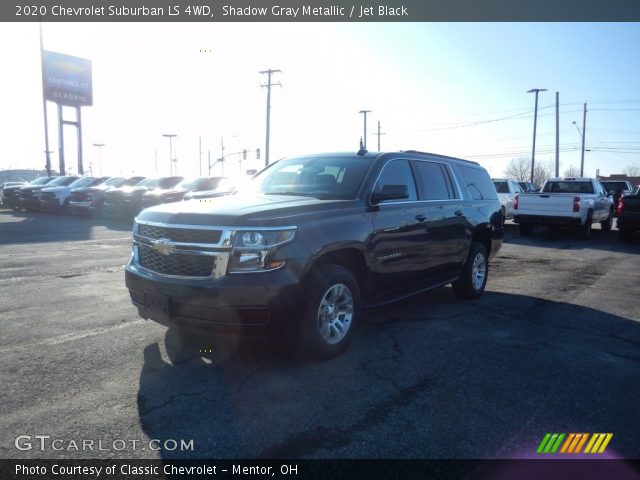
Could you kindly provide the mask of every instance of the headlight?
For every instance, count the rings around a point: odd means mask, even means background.
[[[285,262],[282,260],[273,260],[272,257],[277,248],[292,241],[295,236],[295,226],[280,230],[265,230],[259,229],[248,231],[237,231],[234,236],[233,245],[228,271],[231,273],[267,271],[277,269],[283,266]]]

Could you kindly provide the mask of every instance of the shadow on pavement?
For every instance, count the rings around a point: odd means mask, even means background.
[[[365,312],[364,322],[347,352],[331,361],[313,362],[268,346],[235,348],[232,344],[215,344],[203,337],[186,356],[170,330],[163,344],[154,342],[144,348],[144,365],[140,374],[138,409],[142,428],[151,439],[194,440],[194,451],[160,451],[163,458],[532,458],[545,432],[613,432],[614,437],[604,457],[640,457],[640,438],[637,434],[640,362],[640,319],[626,319],[599,310],[527,296],[488,292],[476,302],[456,302],[448,286],[395,305]]]
[[[590,239],[582,239],[573,231],[569,229],[552,229],[541,227],[537,227],[531,236],[523,236],[519,233],[517,224],[507,223],[505,226],[505,233],[504,242],[507,243],[543,248],[552,248],[578,250],[587,249],[592,249],[631,254],[640,255],[640,236],[636,236],[632,242],[623,242],[619,237],[619,232],[615,228],[608,232],[603,231],[596,227],[592,230]]]

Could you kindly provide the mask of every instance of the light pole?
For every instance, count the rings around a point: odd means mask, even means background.
[[[372,112],[369,110],[362,110],[358,112],[364,115],[364,130],[363,143],[363,147],[366,151],[367,145],[367,113],[368,113]]]
[[[173,176],[173,167],[172,162],[173,164],[173,154],[172,141],[174,137],[177,137],[177,134],[162,134],[162,136],[168,138],[169,140],[169,144],[170,150],[169,154],[170,166],[170,170],[169,174]]]
[[[106,146],[104,145],[106,144],[94,143],[93,146],[98,148],[99,156],[99,176],[103,175],[102,174],[101,169],[101,165],[102,153],[101,155],[102,147]]]
[[[590,151],[587,149],[585,149],[585,137],[583,129],[582,131],[581,131],[576,121],[571,122],[575,125],[578,132],[581,138],[581,158],[580,177],[584,176],[584,155],[585,151]]]
[[[531,175],[530,182],[533,183],[534,179],[534,174],[535,152],[536,137],[537,119],[538,97],[539,92],[546,91],[548,89],[532,89],[526,92],[529,93],[535,92],[535,101],[534,118],[533,141],[532,153],[531,170]]]

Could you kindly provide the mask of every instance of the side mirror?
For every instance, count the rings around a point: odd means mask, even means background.
[[[614,196],[615,196],[616,192],[616,190],[612,189],[613,190],[609,190],[608,194]]]
[[[384,201],[390,200],[394,200],[405,199],[409,198],[408,187],[405,185],[384,185],[380,192],[373,192],[371,196],[371,203],[376,205]]]

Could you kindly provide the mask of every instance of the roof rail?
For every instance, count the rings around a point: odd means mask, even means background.
[[[426,152],[415,150],[405,150],[400,152],[404,153],[415,154],[420,154],[432,156],[446,159],[458,161],[476,165],[481,165],[477,162],[463,159],[460,158],[443,155]]]

